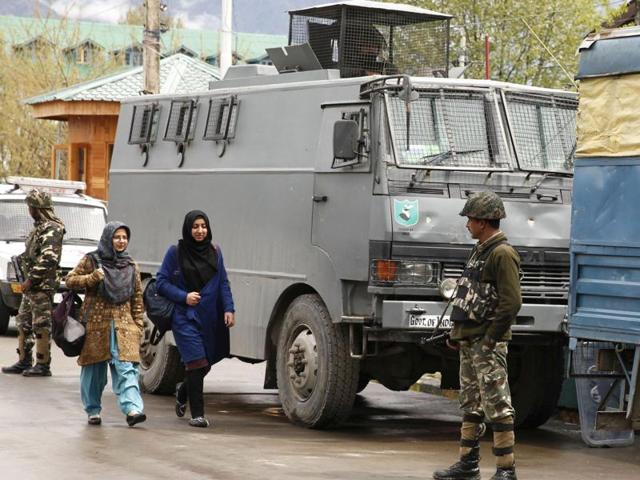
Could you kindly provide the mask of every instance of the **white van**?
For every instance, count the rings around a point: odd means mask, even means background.
[[[60,269],[61,279],[77,264],[84,254],[95,249],[99,240],[106,221],[107,210],[105,204],[98,200],[80,193],[86,189],[84,182],[21,177],[7,177],[5,183],[0,183],[0,334],[6,333],[10,318],[17,313],[21,299],[21,290],[10,258],[25,251],[25,239],[33,227],[33,222],[24,199],[31,189],[36,188],[49,192],[52,197],[55,213],[64,221],[66,232],[64,238]],[[63,282],[60,287],[61,292],[65,288]],[[60,293],[58,293],[55,300],[59,299]]]

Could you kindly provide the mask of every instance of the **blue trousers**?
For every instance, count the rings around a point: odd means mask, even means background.
[[[107,383],[107,365],[110,366],[113,391],[117,398],[119,408],[125,415],[133,411],[142,412],[144,407],[138,383],[139,374],[137,365],[131,362],[125,362],[118,360],[119,354],[114,327],[112,324],[110,338],[110,350],[113,359],[89,365],[82,366],[80,378],[81,396],[85,412],[89,415],[98,415],[101,411],[101,400],[103,391]]]

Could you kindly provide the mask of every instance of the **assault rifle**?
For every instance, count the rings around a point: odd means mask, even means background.
[[[11,263],[15,271],[16,278],[17,280],[20,284],[24,283],[25,280],[24,275],[22,269],[22,262],[19,256],[12,256],[11,259]]]

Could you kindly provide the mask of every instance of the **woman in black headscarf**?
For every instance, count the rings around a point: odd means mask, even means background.
[[[186,378],[176,391],[176,413],[180,418],[185,414],[187,399],[191,414],[190,426],[207,427],[209,422],[204,415],[203,380],[213,364],[229,356],[229,328],[235,324],[233,299],[220,248],[212,243],[212,234],[208,217],[204,212],[195,209],[185,216],[182,231],[182,237],[177,246],[169,247],[157,276],[158,293],[175,303],[174,316],[172,320],[172,331],[186,371]]]
[[[83,257],[77,266],[66,277],[66,286],[74,290],[85,290],[85,298],[80,315],[86,322],[86,337],[78,362],[81,367],[81,397],[90,425],[100,425],[101,399],[107,380],[107,365],[111,368],[112,386],[121,410],[126,416],[127,423],[131,426],[144,421],[143,404],[138,383],[139,376],[138,367],[140,356],[139,352],[143,329],[143,302],[139,269],[126,250],[130,237],[130,228],[122,222],[109,222],[104,229],[97,250]]]

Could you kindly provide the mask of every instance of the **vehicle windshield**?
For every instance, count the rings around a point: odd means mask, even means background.
[[[429,168],[472,170],[511,170],[509,151],[504,143],[504,134],[501,123],[497,121],[496,100],[494,91],[439,89],[430,91],[420,90],[418,99],[410,103],[409,122],[410,127],[407,134],[407,110],[405,102],[396,95],[388,95],[387,100],[389,121],[397,165],[406,168]]]
[[[55,204],[54,209],[55,213],[64,221],[66,233],[64,238],[65,242],[74,242],[92,244],[96,244],[99,240],[106,221],[104,209],[97,207],[68,204]],[[33,227],[34,222],[30,216],[26,204],[22,201],[5,201],[0,203],[0,240],[24,240]]]
[[[392,93],[387,96],[387,108],[396,162],[398,167],[420,169],[451,169],[475,171],[520,169],[526,171],[572,174],[576,143],[577,98],[553,92],[546,93],[514,91],[505,91],[503,97],[494,90],[467,90],[439,89],[419,91],[419,98],[411,103],[408,115],[405,101]],[[509,132],[514,148],[508,148],[504,141],[510,137],[505,134]],[[498,103],[506,114],[508,124],[500,120],[506,118],[497,110]],[[407,133],[407,117],[410,127]]]
[[[547,94],[512,92],[505,92],[506,106],[510,127],[519,165],[522,170],[565,173],[572,173],[576,144],[576,122],[578,101],[575,97],[552,94]]]

